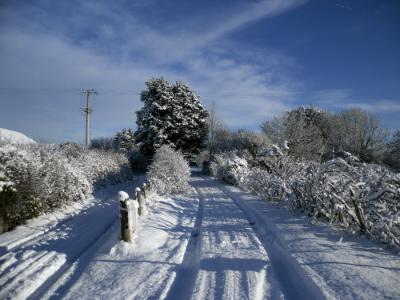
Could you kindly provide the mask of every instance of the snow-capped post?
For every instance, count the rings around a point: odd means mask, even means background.
[[[147,196],[148,198],[150,190],[149,186],[150,188],[150,183],[145,182],[144,184],[143,182],[143,196],[146,203],[148,202],[146,202],[147,200]]]
[[[147,190],[148,192],[147,188],[147,184],[145,183],[143,183],[143,187],[142,190],[144,201],[146,201],[147,197]]]
[[[129,199],[129,195],[123,191],[118,192],[118,197],[120,204],[120,214],[121,234],[121,238],[123,241],[131,243],[133,239],[133,234],[136,229],[137,213],[137,206],[136,201]]]
[[[141,189],[140,188],[136,188],[135,195],[135,197],[138,203],[138,215],[141,216],[142,216],[144,212],[143,201],[143,197],[141,191]]]

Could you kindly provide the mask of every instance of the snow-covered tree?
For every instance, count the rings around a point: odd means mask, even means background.
[[[180,81],[172,85],[167,81],[162,78],[158,79],[152,79],[146,82],[147,89],[141,93],[141,100],[145,106],[137,112],[137,130],[135,133],[135,140],[141,152],[147,156],[152,156],[156,150],[163,145],[168,145],[181,151],[186,154],[198,153],[200,149],[204,147],[204,142],[207,135],[207,112],[202,106],[197,95],[190,89],[188,85]]]
[[[134,133],[132,129],[128,128],[125,128],[116,134],[114,140],[115,148],[123,152],[129,153],[130,152],[135,149],[135,142]]]
[[[331,133],[332,146],[335,151],[347,151],[357,156],[364,161],[376,161],[376,156],[385,148],[388,135],[388,130],[381,126],[379,119],[371,113],[358,108],[353,108],[351,109],[345,110],[335,115],[331,120],[332,128],[334,128]]]
[[[386,151],[385,151],[383,160],[386,164],[395,169],[400,170],[400,130],[397,130],[393,135],[391,141],[388,143]]]
[[[326,112],[314,106],[301,106],[290,111],[279,117],[276,117],[263,123],[260,127],[270,140],[275,143],[288,150],[289,154],[295,157],[318,161],[321,159],[322,155],[329,151],[329,140],[331,136],[331,130],[330,115]]]
[[[288,141],[289,153],[290,154],[296,157],[301,157],[306,159],[319,161],[321,157],[327,150],[327,142],[329,126],[329,121],[327,113],[313,106],[307,107],[299,107],[287,113],[284,124],[284,138]]]

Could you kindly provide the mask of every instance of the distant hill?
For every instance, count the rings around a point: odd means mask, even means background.
[[[34,140],[19,132],[6,129],[0,128],[0,143],[5,142],[5,143],[16,144],[32,144],[36,143]]]

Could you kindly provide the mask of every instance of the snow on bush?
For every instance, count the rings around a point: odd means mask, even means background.
[[[70,143],[59,146],[47,145],[12,146],[8,145],[0,146],[0,232],[8,231],[28,219],[53,210],[71,202],[83,200],[92,192],[95,187],[102,186],[109,183],[118,183],[131,178],[129,163],[126,157],[122,154],[97,150],[84,150],[78,145]]]
[[[35,182],[38,178],[38,173],[33,162],[29,160],[28,155],[25,151],[18,152],[16,146],[4,145],[0,149],[0,175],[2,188],[0,192],[0,232],[8,230],[19,224],[22,220],[33,217],[38,215],[40,210],[40,204],[35,196]]]
[[[238,184],[243,183],[247,175],[248,171],[248,166],[247,162],[244,158],[240,158],[234,151],[224,153],[215,155],[212,163],[211,164],[211,169],[212,175],[221,180],[227,183],[232,184]]]
[[[266,158],[268,168],[250,167],[245,171],[241,171],[241,180],[232,181],[230,176],[220,176],[217,171],[217,177],[230,183],[235,182],[244,188],[255,192],[265,199],[275,201],[295,209],[300,209],[313,218],[325,220],[345,228],[352,232],[359,232],[388,245],[400,251],[400,174],[396,174],[382,166],[360,163],[357,158],[349,154],[342,158],[336,158],[322,164],[309,161],[296,161],[287,155],[279,156],[271,156]],[[224,173],[228,164],[230,170],[245,169],[245,164],[239,159],[233,160],[231,152],[219,156],[214,162],[214,168]],[[231,165],[238,162],[236,167]]]
[[[85,175],[90,184],[96,187],[104,186],[108,184],[115,184],[120,183],[128,179],[130,179],[131,173],[128,159],[124,154],[116,152],[110,152],[98,150],[92,150],[88,151],[86,150],[77,158],[70,160],[70,164],[76,169],[81,170]]]
[[[148,179],[153,189],[160,194],[175,194],[185,192],[188,188],[188,181],[190,177],[190,169],[188,164],[181,152],[174,150],[168,146],[161,146],[156,152],[153,159],[153,163],[150,165],[148,173]]]

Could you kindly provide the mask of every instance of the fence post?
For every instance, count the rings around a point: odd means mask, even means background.
[[[140,188],[136,188],[135,195],[135,197],[138,203],[138,215],[141,216],[143,215],[144,211],[143,199],[142,195],[141,190]]]
[[[133,239],[133,234],[136,229],[136,220],[137,218],[136,213],[136,209],[137,205],[134,201],[129,199],[129,195],[123,191],[118,192],[118,197],[120,204],[120,214],[121,234],[121,238],[123,241],[131,243]]]
[[[143,183],[143,187],[142,190],[145,203],[147,199],[147,184],[145,183]]]

